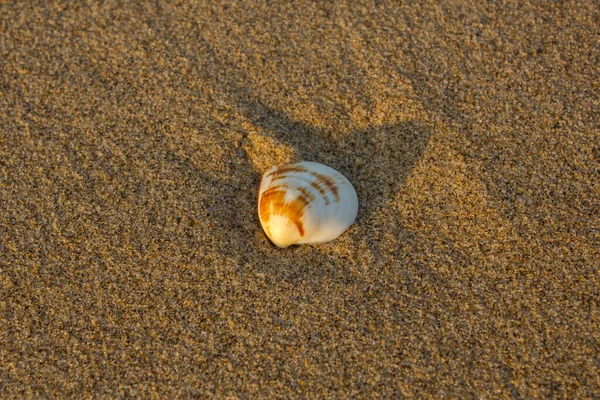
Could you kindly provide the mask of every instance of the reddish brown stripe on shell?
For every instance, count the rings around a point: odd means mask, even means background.
[[[319,185],[318,181],[319,180],[310,182],[310,185],[318,191],[325,200],[326,204],[329,204],[329,199],[327,198],[325,189],[320,185]]]
[[[278,169],[268,174],[268,176],[273,176],[274,178],[280,175],[286,174],[288,172],[309,172],[306,168],[297,166],[287,166]]]
[[[305,180],[318,191],[328,204],[329,200],[326,195],[326,191],[323,186],[323,185],[335,196],[335,201],[339,201],[339,192],[338,187],[333,179],[327,176],[303,167],[295,166],[286,166],[288,167],[283,167],[268,174],[268,176],[272,176],[272,181],[288,178],[288,173],[308,173],[316,179],[313,181]],[[310,200],[314,200],[313,196]]]
[[[313,174],[317,177],[317,182],[321,182],[325,184],[330,191],[334,194],[336,202],[337,201],[339,201],[339,197],[338,188],[334,181],[330,178],[324,175],[316,173]]]
[[[260,216],[267,226],[271,216],[272,215],[277,215],[286,216],[297,228],[302,238],[305,234],[305,230],[302,221],[305,209],[310,202],[303,196],[300,196],[291,201],[285,201],[286,187],[282,185],[270,188],[261,194],[259,205],[259,210]]]
[[[315,198],[315,197],[310,191],[303,187],[297,187],[296,189],[302,193],[303,197],[307,199],[309,203],[313,201]]]

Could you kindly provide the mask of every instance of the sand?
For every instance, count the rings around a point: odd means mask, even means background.
[[[0,1],[0,396],[6,398],[598,398],[600,390],[600,8],[594,1],[478,3],[351,1],[332,4],[272,2],[125,2],[15,1]],[[319,161],[340,170],[355,186],[361,203],[357,221],[340,239],[326,244],[278,249],[269,242],[258,223],[255,195],[261,173],[270,166],[298,160]]]

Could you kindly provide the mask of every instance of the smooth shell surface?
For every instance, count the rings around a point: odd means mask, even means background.
[[[259,184],[258,195],[258,211],[261,224],[269,239],[277,246],[283,248],[293,244],[306,244],[327,242],[336,239],[348,229],[356,219],[358,210],[358,198],[354,188],[347,178],[334,169],[320,163],[304,161],[297,163],[273,167],[264,173]]]

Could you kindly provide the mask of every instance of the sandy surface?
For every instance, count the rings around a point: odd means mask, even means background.
[[[210,5],[187,1],[133,6],[137,2],[2,1],[0,8],[0,398],[94,397],[183,398],[363,398],[372,397],[591,398],[600,396],[600,112],[600,10],[597,2],[503,2],[485,5],[353,1],[324,5],[307,2],[250,2]],[[322,162],[341,171],[355,184],[360,200],[359,219],[342,238],[328,244],[276,249],[261,230],[256,213],[255,190],[262,172],[270,166],[300,159]]]

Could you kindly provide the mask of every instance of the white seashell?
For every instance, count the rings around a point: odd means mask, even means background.
[[[264,173],[259,184],[257,200],[259,217],[262,227],[271,241],[277,246],[283,248],[293,244],[303,244],[327,242],[336,239],[348,229],[356,219],[358,210],[358,198],[354,188],[347,178],[337,171],[320,163],[304,161],[297,163],[273,167]]]

